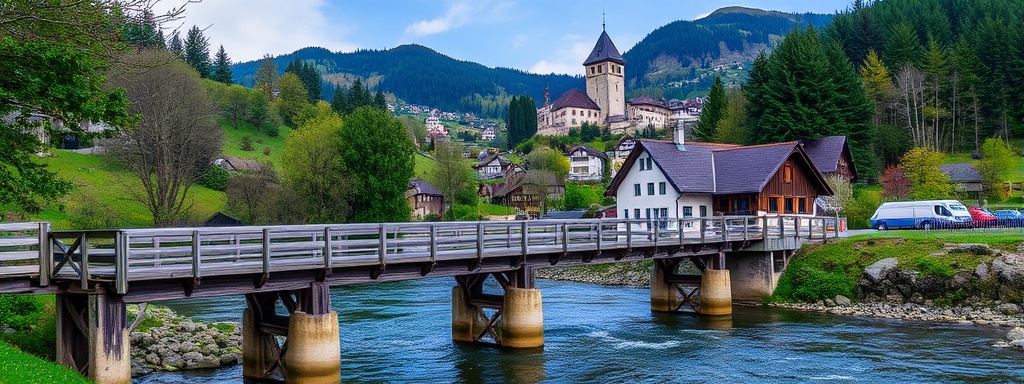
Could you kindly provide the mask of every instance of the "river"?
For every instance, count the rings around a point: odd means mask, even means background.
[[[778,308],[737,307],[730,319],[718,319],[681,314],[654,314],[649,309],[649,290],[543,280],[536,281],[543,293],[545,340],[543,351],[517,352],[488,347],[456,347],[450,340],[450,290],[454,283],[449,277],[386,283],[337,288],[332,291],[332,305],[340,317],[343,382],[477,382],[535,383],[620,382],[643,383],[684,382],[764,382],[823,381],[846,382],[1003,382],[1024,380],[1024,353],[991,346],[1005,335],[1007,328],[912,322],[811,313]],[[201,320],[240,322],[244,299],[238,297],[169,302],[164,304],[185,315]],[[139,383],[240,383],[242,366],[218,370],[151,374],[135,380]]]

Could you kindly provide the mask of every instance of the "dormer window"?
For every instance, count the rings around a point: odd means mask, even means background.
[[[791,165],[787,164],[784,166],[783,173],[783,178],[785,183],[792,183],[793,179],[793,170]]]

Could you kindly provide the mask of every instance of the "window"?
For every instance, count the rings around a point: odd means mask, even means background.
[[[646,208],[645,211],[645,217],[646,219],[650,219],[651,217],[651,210],[650,208]]]
[[[598,66],[598,73],[603,73],[603,66]]]
[[[646,157],[646,169],[651,170],[649,169],[653,169],[652,166],[652,160],[649,156],[647,159]]]
[[[641,194],[641,185],[639,184],[634,184],[634,196],[640,196]]]
[[[779,211],[779,204],[778,199],[780,199],[776,197],[772,197],[768,199],[768,212],[774,213],[778,213]]]
[[[572,116],[576,116],[576,110],[572,110]]]
[[[684,206],[683,209],[683,216],[684,218],[688,218],[693,217],[693,207],[691,206]]]
[[[701,205],[700,207],[699,205],[700,212],[700,216],[703,217],[707,217],[707,206],[703,205]]]
[[[629,209],[624,209],[624,218],[628,220],[629,218]]]
[[[634,211],[634,217],[635,219],[639,219],[641,218],[640,214],[640,210],[639,208],[635,208]]]
[[[645,164],[646,166],[645,160],[644,158],[640,158],[639,161],[640,166],[640,170],[642,171],[646,170]]]
[[[783,173],[783,178],[785,183],[792,183],[793,179],[793,170],[791,165],[788,164],[784,166]]]
[[[659,194],[661,195],[665,195],[666,193],[666,182],[660,182],[659,185]]]
[[[806,198],[798,198],[797,201],[797,208],[799,213],[803,214],[808,212],[808,205],[807,203],[808,199]]]
[[[655,190],[654,187],[654,183],[648,183],[647,186],[648,195],[654,195]]]
[[[785,213],[793,213],[794,211],[794,204],[793,199],[794,198],[788,197],[784,199],[784,203]]]

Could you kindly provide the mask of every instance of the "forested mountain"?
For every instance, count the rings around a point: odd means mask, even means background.
[[[542,104],[545,86],[549,86],[551,95],[559,95],[573,88],[585,89],[585,83],[583,77],[564,75],[539,75],[508,68],[491,68],[475,63],[457,60],[420,45],[405,45],[386,50],[362,50],[350,53],[335,53],[319,47],[303,48],[293,53],[274,57],[275,64],[282,73],[287,64],[296,59],[311,62],[324,76],[325,81],[333,85],[324,85],[322,95],[325,100],[332,100],[334,89],[333,83],[348,86],[359,76],[372,91],[382,90],[410,103],[426,105],[451,111],[472,112],[494,117],[502,117],[512,95],[528,95]],[[252,87],[253,77],[259,65],[259,61],[235,64],[232,69],[237,83]]]
[[[632,93],[642,93],[670,98],[683,98],[692,91],[709,89],[716,75],[726,70],[732,76],[722,76],[728,87],[738,87],[751,63],[760,52],[769,48],[797,26],[814,25],[821,28],[831,21],[833,15],[808,14],[794,14],[740,7],[728,7],[717,10],[708,16],[694,21],[675,21],[653,31],[622,55],[627,62],[627,89]]]
[[[892,128],[914,145],[947,151],[979,151],[985,138],[995,136],[1010,139],[1024,135],[1024,57],[1024,7],[1019,0],[905,0],[865,1],[857,0],[852,9],[836,17],[824,34],[829,40],[839,42],[850,61],[859,68],[868,92],[876,102],[875,125]]]

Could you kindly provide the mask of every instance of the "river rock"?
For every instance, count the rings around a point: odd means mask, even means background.
[[[848,306],[852,303],[850,299],[842,295],[837,295],[834,299],[835,304],[839,306]]]
[[[1000,304],[995,309],[1001,313],[1009,315],[1012,314],[1017,314],[1021,313],[1021,306],[1011,303],[1006,303]]]
[[[232,366],[238,364],[239,360],[238,354],[234,353],[227,353],[220,356],[219,361],[220,366]]]
[[[179,369],[185,366],[185,362],[180,355],[175,354],[171,354],[162,358],[161,364],[166,367],[171,367],[175,369]]]
[[[890,271],[896,268],[898,261],[896,258],[887,258],[878,261],[865,268],[864,272],[864,276],[868,278],[873,282],[879,282]]]
[[[979,279],[986,279],[989,275],[990,269],[988,263],[981,263],[975,268],[974,273]]]
[[[1006,339],[1009,341],[1020,340],[1024,339],[1024,328],[1020,327],[1016,327],[1007,332]]]
[[[993,273],[997,273],[1002,283],[1019,288],[1024,288],[1024,257],[1017,255],[1005,254],[993,260],[991,268]]]

